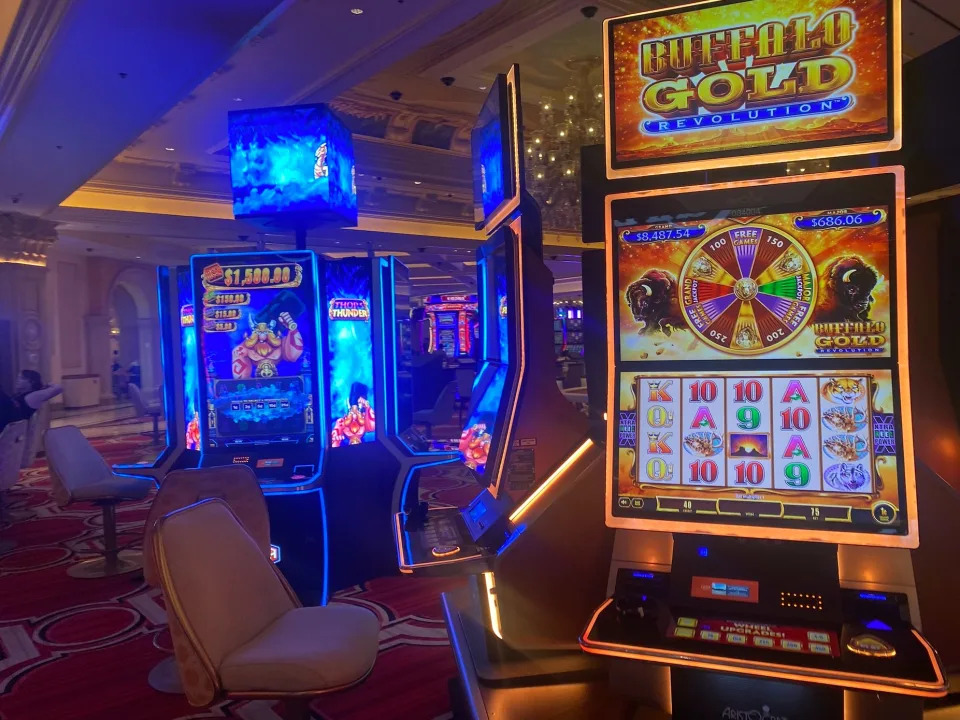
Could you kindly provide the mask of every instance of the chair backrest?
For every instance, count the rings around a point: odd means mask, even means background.
[[[254,471],[247,465],[229,465],[209,468],[175,470],[165,476],[154,498],[145,522],[145,531],[143,547],[143,570],[145,582],[154,587],[161,586],[153,550],[153,537],[157,521],[173,511],[204,500],[216,498],[226,503],[266,557],[270,554],[270,523],[265,499]]]
[[[17,483],[22,463],[22,458],[26,447],[27,431],[28,424],[25,419],[8,424],[0,434],[0,491],[8,489]]]
[[[472,390],[476,375],[475,370],[467,368],[463,368],[455,370],[455,375],[458,393],[462,398],[466,398],[472,396]]]
[[[158,571],[166,602],[175,651],[186,694],[192,705],[210,703],[221,691],[218,669],[229,654],[252,639],[283,614],[299,606],[292,591],[225,503],[218,499],[210,499],[177,510],[159,519],[153,539]],[[197,669],[202,669],[204,677],[195,677]]]
[[[569,364],[563,380],[563,388],[573,388],[581,386],[584,375],[584,363],[572,363]]]
[[[28,468],[34,463],[42,447],[43,435],[50,425],[51,412],[50,403],[46,401],[35,411],[28,421],[26,445],[22,462],[22,468]]]
[[[457,385],[457,381],[451,381],[444,386],[435,404],[433,411],[434,417],[438,424],[445,422],[452,417],[456,403]]]
[[[48,429],[44,434],[44,445],[51,476],[54,497],[59,505],[64,506],[72,502],[75,489],[98,482],[113,475],[111,469],[75,425]]]
[[[127,390],[132,405],[138,417],[147,414],[146,404],[143,399],[140,387],[133,383],[128,383]]]

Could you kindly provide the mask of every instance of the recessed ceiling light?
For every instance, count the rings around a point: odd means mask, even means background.
[[[167,151],[173,152],[175,149],[174,147],[168,147],[170,146],[163,148]]]
[[[414,184],[417,185],[421,185],[422,183],[422,181],[421,181],[417,180],[419,181],[414,181]]]
[[[235,102],[242,102],[243,98],[241,97],[234,97],[233,100]]]
[[[485,85],[482,85],[478,87],[481,90],[485,90],[489,87]]]
[[[141,259],[141,256],[135,256],[135,259]]]
[[[355,15],[359,15],[363,14],[364,10],[360,8],[351,8],[350,12]]]

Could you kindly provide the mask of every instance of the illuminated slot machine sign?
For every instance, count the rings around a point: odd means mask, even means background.
[[[448,295],[429,295],[425,301],[424,308],[430,323],[430,351],[440,350],[451,357],[470,354],[474,340],[473,335],[478,320],[476,295]]]
[[[315,312],[315,256],[308,252],[258,254],[198,256],[192,258],[196,304],[196,322],[200,324],[200,349],[203,371],[203,397],[201,405],[206,407],[204,447],[208,449],[268,444],[300,445],[314,442],[317,347]]]
[[[612,319],[616,358],[610,409],[612,458],[609,512],[614,526],[630,527],[643,518],[648,529],[696,530],[762,537],[777,527],[777,537],[830,540],[829,533],[846,533],[844,542],[893,545],[915,543],[913,467],[907,386],[898,361],[906,353],[905,319],[898,317],[898,300],[903,294],[903,202],[901,169],[881,169],[678,189],[668,196],[647,192],[608,197]]]
[[[610,178],[679,171],[900,149],[900,2],[891,0],[715,0],[612,19],[605,22],[605,85],[607,89],[607,173]]]
[[[177,268],[178,305],[179,309],[179,324],[181,336],[181,364],[183,375],[183,413],[185,428],[185,450],[200,451],[200,417],[198,405],[197,345],[195,328],[195,315],[190,271],[188,267]]]
[[[337,448],[373,441],[376,437],[376,420],[375,409],[377,405],[374,376],[373,331],[371,314],[372,294],[372,274],[370,260],[363,258],[346,258],[325,263],[327,299],[327,331],[329,358],[327,385],[330,396],[330,447]]]

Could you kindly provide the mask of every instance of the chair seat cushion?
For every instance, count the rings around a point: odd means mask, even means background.
[[[125,477],[113,475],[91,483],[74,487],[71,494],[71,501],[124,500],[142,499],[149,493],[154,484],[152,480],[144,478]]]
[[[229,693],[264,691],[284,693],[322,691],[352,684],[364,678],[373,666],[378,650],[379,621],[371,611],[355,606],[335,603],[324,607],[304,607],[286,612],[250,641],[229,654],[222,662],[219,670],[223,688]]]

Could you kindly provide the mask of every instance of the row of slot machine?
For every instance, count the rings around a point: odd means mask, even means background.
[[[910,552],[919,542],[907,352],[904,169],[883,166],[881,153],[900,149],[900,3],[889,0],[772,3],[766,0],[710,0],[604,21],[606,156],[600,176],[584,177],[584,220],[593,212],[605,237],[605,334],[607,348],[605,438],[562,453],[545,481],[508,517],[492,502],[458,513],[464,530],[437,533],[419,546],[403,539],[403,515],[397,525],[401,559],[435,554],[434,569],[447,565],[446,551],[461,552],[463,536],[488,519],[506,544],[494,550],[470,547],[480,580],[472,597],[446,593],[443,606],[459,669],[460,699],[474,718],[568,712],[570,699],[554,687],[576,688],[582,714],[599,717],[623,712],[623,696],[676,717],[920,718],[924,699],[945,696],[948,684],[937,653],[922,633]],[[515,109],[500,131],[513,133],[514,164],[500,170],[480,144],[474,147],[475,196],[497,195],[503,178],[522,170],[522,124]],[[521,202],[504,220],[520,224],[537,209]],[[518,408],[536,414],[537,399],[526,395]],[[616,536],[590,534],[599,525]],[[602,515],[591,503],[602,497]]]
[[[553,280],[543,264],[537,220],[519,222],[520,184],[514,179],[514,190],[499,202],[489,236],[477,252],[477,296],[440,296],[429,310],[456,318],[459,342],[480,360],[464,427],[427,435],[413,421],[410,398],[404,398],[400,370],[414,352],[407,326],[412,286],[407,269],[395,257],[324,258],[308,250],[196,255],[188,266],[159,269],[167,445],[155,460],[117,470],[161,479],[173,469],[230,465],[250,466],[260,483],[270,512],[272,556],[305,603],[322,605],[335,590],[399,571],[470,575],[493,562],[509,535],[507,513],[515,513],[587,433],[582,417],[563,399],[552,380],[553,353],[547,333],[528,338],[521,317],[549,298]],[[465,508],[428,508],[420,499],[420,486],[428,481],[476,485],[476,497]],[[506,76],[499,76],[497,106],[482,124],[505,130],[494,140],[509,150]],[[549,434],[557,444],[537,443]]]

